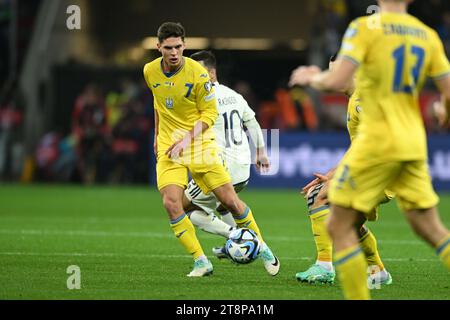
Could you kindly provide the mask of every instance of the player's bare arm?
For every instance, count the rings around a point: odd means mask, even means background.
[[[436,116],[438,117],[439,124],[444,127],[450,124],[450,75],[441,79],[435,81],[435,82],[439,89],[441,93],[441,103],[434,106]]]
[[[270,161],[267,155],[265,147],[261,147],[256,150],[256,167],[259,173],[260,172],[265,173],[269,171],[270,169]]]
[[[338,58],[333,69],[322,72],[320,68],[316,66],[303,66],[294,70],[291,76],[289,83],[290,86],[300,85],[301,86],[310,86],[318,90],[322,91],[345,92],[350,87],[353,81],[354,75],[358,67],[357,65],[346,59]]]

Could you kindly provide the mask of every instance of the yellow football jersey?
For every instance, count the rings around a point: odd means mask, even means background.
[[[347,127],[351,142],[355,139],[355,138],[357,134],[359,123],[359,118],[361,110],[359,94],[356,90],[350,98],[348,103],[347,112]]]
[[[162,58],[158,58],[144,66],[144,77],[148,86],[153,93],[155,109],[159,117],[158,135],[157,139],[158,153],[165,152],[173,143],[182,138],[188,131],[192,129],[197,121],[201,121],[209,125],[209,128],[202,134],[203,146],[216,139],[214,133],[211,128],[218,116],[214,89],[209,77],[208,72],[198,62],[184,56],[183,66],[175,73],[169,74],[164,73],[162,69]]]
[[[356,140],[358,144],[358,152],[364,152],[381,157],[387,160],[423,160],[427,158],[426,136],[418,101],[419,93],[427,76],[434,78],[446,76],[450,73],[450,66],[441,42],[436,32],[409,14],[387,13],[381,13],[370,16],[359,18],[351,23],[344,37],[339,56],[349,60],[360,66],[357,75],[358,89],[361,105],[365,108],[360,115],[360,123]]]

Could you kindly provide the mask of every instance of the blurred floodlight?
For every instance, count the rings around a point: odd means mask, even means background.
[[[268,38],[220,38],[210,39],[203,37],[187,37],[185,40],[187,49],[196,50],[201,50],[209,48],[220,50],[271,50],[276,46],[276,42],[272,39]],[[301,39],[292,39],[287,43],[292,50],[301,51],[305,49],[307,45],[305,40]],[[142,42],[142,48],[148,50],[157,49],[158,37],[147,37]]]
[[[185,41],[187,48],[187,49],[200,50],[208,48],[210,44],[210,42],[208,38],[200,37],[186,37]],[[142,46],[143,48],[148,50],[155,49],[157,48],[158,38],[156,37],[146,37],[142,42]]]
[[[230,50],[269,50],[273,48],[274,43],[272,39],[260,38],[218,38],[213,40],[213,46],[215,49]]]
[[[307,44],[305,40],[301,39],[293,39],[289,42],[291,50],[301,51],[305,50],[307,46]]]

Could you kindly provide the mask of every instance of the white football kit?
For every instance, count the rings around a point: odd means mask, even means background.
[[[264,147],[264,142],[261,130],[255,119],[255,114],[246,101],[240,94],[229,88],[216,82],[214,84],[217,103],[217,107],[219,115],[213,127],[219,149],[219,153],[224,161],[231,177],[233,186],[237,192],[241,191],[247,184],[250,177],[251,153],[249,142],[243,125],[249,126],[249,132],[257,148]],[[186,197],[193,203],[209,214],[213,214],[220,203],[217,200],[213,193],[206,195],[201,190],[196,184],[194,180],[191,180],[185,192]]]

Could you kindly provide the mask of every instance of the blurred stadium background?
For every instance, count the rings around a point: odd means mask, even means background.
[[[298,195],[297,189],[310,179],[313,172],[326,172],[339,160],[349,143],[346,127],[346,99],[343,95],[321,94],[310,89],[288,88],[287,81],[293,68],[303,64],[315,64],[325,68],[329,58],[340,46],[340,39],[349,21],[364,14],[375,1],[363,0],[242,1],[114,0],[0,0],[0,240],[2,247],[0,254],[0,299],[142,299],[235,299],[238,291],[240,299],[342,299],[339,286],[319,287],[298,284],[294,278],[296,272],[306,269],[314,259],[315,250],[305,203]],[[268,278],[259,262],[240,268],[225,261],[214,260],[215,275],[204,281],[190,281],[185,275],[192,267],[192,262],[171,232],[155,184],[155,163],[152,149],[153,115],[152,97],[142,77],[142,65],[158,56],[155,38],[158,26],[165,21],[181,22],[187,30],[187,56],[199,49],[211,49],[219,60],[219,81],[235,89],[247,99],[264,129],[279,129],[279,157],[271,158],[278,174],[268,177],[252,172],[251,184],[241,197],[253,208],[262,229],[283,263],[279,277]],[[372,293],[375,299],[449,299],[448,276],[432,250],[415,237],[394,204],[390,203],[382,208],[381,222],[369,225],[379,240],[380,253],[394,278],[394,285]],[[428,83],[421,97],[421,106],[429,136],[430,167],[436,189],[440,192],[442,220],[450,226],[450,130],[437,125],[430,105],[439,98],[433,84]],[[410,9],[412,13],[437,30],[450,54],[450,0],[416,0]],[[80,265],[83,275],[82,290],[68,291],[66,268],[70,265]],[[72,4],[80,7],[82,29],[68,30],[67,21],[73,14],[66,11]],[[205,250],[223,243],[223,239],[197,232]]]
[[[343,32],[351,19],[367,14],[367,8],[376,1],[360,0],[285,1],[281,5],[275,2],[262,5],[257,1],[214,1],[207,4],[195,0],[187,6],[183,1],[173,0],[170,4],[160,1],[102,1],[0,0],[0,7],[0,175],[1,181],[44,182],[63,182],[89,184],[155,184],[154,163],[151,149],[153,124],[152,98],[142,78],[142,66],[157,56],[155,34],[159,25],[166,20],[180,21],[187,30],[187,56],[198,49],[210,49],[218,56],[220,81],[243,94],[257,114],[257,118],[265,129],[280,129],[280,170],[276,176],[262,178],[254,174],[253,186],[297,187],[315,171],[324,171],[331,167],[348,144],[345,128],[346,98],[340,95],[319,94],[313,90],[287,87],[287,80],[294,67],[303,64],[315,64],[325,68],[329,57],[338,50]],[[439,97],[430,83],[420,99],[426,125],[430,134],[430,162],[437,189],[450,189],[450,147],[447,130],[438,128],[429,106]],[[438,31],[450,50],[450,2],[441,0],[417,0],[411,7],[412,12]],[[70,16],[66,10],[71,4],[81,8],[81,30],[69,30],[66,23]]]

